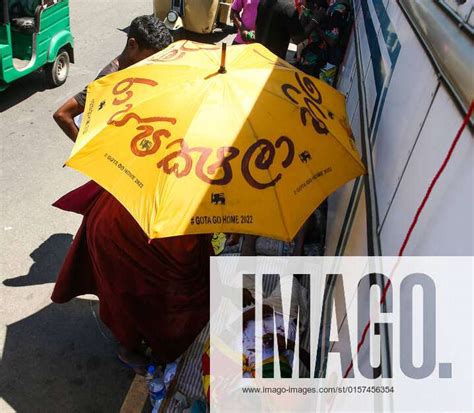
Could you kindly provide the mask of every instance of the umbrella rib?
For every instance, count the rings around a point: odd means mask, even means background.
[[[361,159],[359,159],[354,155],[353,151],[349,150],[334,134],[330,132],[329,135],[344,149],[347,154],[348,152],[350,156],[355,160],[358,165],[363,167],[363,169],[366,169]]]
[[[330,131],[329,134],[338,144],[344,148],[346,152],[350,153],[350,154],[357,164],[361,164],[365,167],[361,161],[361,160],[356,157],[353,153],[353,152],[348,149],[337,137],[337,136]],[[262,91],[267,93],[273,96],[283,100],[288,103],[293,105],[295,108],[299,108],[299,106],[288,101],[284,98],[280,96],[273,92],[269,91],[265,89],[262,89]],[[326,110],[328,110],[326,106],[322,105]]]
[[[287,234],[287,239],[290,239],[290,234],[289,229],[287,223],[283,214],[283,206],[278,193],[277,188],[276,189],[277,184],[274,184],[272,188],[278,203],[279,207],[279,211],[281,219]],[[249,125],[253,132],[253,135],[256,141],[258,141],[258,137],[254,130],[254,129],[249,119],[247,117],[247,121]],[[272,179],[272,176],[269,169],[267,169],[267,172],[270,179]]]
[[[249,69],[255,69],[255,66],[251,65],[249,67],[249,61],[253,61],[249,58],[250,54],[253,58],[256,55],[263,59],[262,62],[268,66],[272,67],[273,70],[292,71],[296,69],[289,63],[281,59],[272,60],[268,57],[264,56],[264,54],[257,49],[262,46],[256,44],[251,48],[242,48],[241,52],[234,60],[234,66],[237,64],[242,64],[242,69],[248,68]]]
[[[283,206],[276,188],[276,185],[274,185],[273,190],[275,194],[279,208],[280,217],[287,234],[287,239],[289,239],[290,235],[290,234],[287,223],[283,214],[283,210],[282,208]],[[246,122],[250,128],[252,132],[252,134],[256,142],[258,141],[258,137],[256,132],[249,117],[247,117]],[[267,169],[267,172],[270,179],[272,179],[272,176],[269,169]],[[233,93],[235,97],[237,95],[233,92],[231,88],[228,89],[230,89],[230,93]],[[241,113],[245,112],[242,109],[241,105],[239,106],[241,109]],[[240,101],[237,99],[235,99],[235,101]]]
[[[293,103],[286,99],[286,98],[266,89],[262,89],[262,93],[267,93],[271,95],[272,96],[284,101],[284,102],[294,106],[297,110],[299,107],[299,105]],[[343,146],[346,151],[351,153],[352,157],[356,160],[357,163],[360,163],[360,160],[350,151],[348,149],[331,131],[329,135],[337,141],[339,145]],[[328,110],[326,106],[322,105],[326,110]]]
[[[263,92],[269,94],[274,97],[278,98],[278,99],[283,101],[288,104],[298,107],[299,106],[290,101],[286,98],[280,95],[267,89],[263,88],[262,91]],[[248,69],[239,69],[242,71]],[[263,70],[268,70],[266,69],[260,69]],[[248,70],[250,70],[249,68]]]
[[[267,89],[263,88],[262,92],[270,94],[272,96],[284,101],[285,102],[292,105],[296,108],[299,108],[299,105],[295,104],[284,97],[279,95],[278,94]],[[330,131],[330,136],[335,139],[338,143],[340,145],[348,152],[349,152],[356,162],[356,163],[361,164],[365,167],[361,162],[361,160],[356,157],[336,136],[336,135],[331,132]],[[329,109],[328,109],[326,104],[322,103],[320,105],[329,113]],[[239,69],[242,70],[251,70],[249,69]]]
[[[195,81],[203,80],[203,78],[197,76],[191,81],[175,82],[162,86],[171,90],[179,88],[182,88],[184,84],[188,83],[189,84]],[[142,99],[138,104],[132,108],[136,111],[140,107],[146,104],[157,97],[155,93],[149,93],[146,98]],[[191,69],[199,69],[191,66],[183,65],[179,65],[182,67],[188,67]],[[115,82],[111,82],[106,86],[108,87],[112,86]],[[102,131],[111,126],[106,124]],[[140,67],[146,67],[145,65]],[[158,87],[160,84],[158,81]],[[88,144],[88,141],[84,146]]]
[[[196,119],[202,111],[205,106],[204,102],[204,98],[203,100],[198,100],[200,101],[195,107],[194,119]],[[212,81],[207,81],[205,84],[207,83],[207,86],[202,89],[203,90],[202,95],[204,96],[208,95],[207,91],[212,85]],[[187,126],[186,131],[182,134],[185,138],[188,134],[188,132],[193,126],[193,122],[190,122]],[[182,87],[182,83],[177,82],[170,85],[170,89],[178,88],[176,89],[178,89]],[[161,188],[155,187],[155,200],[157,198],[156,194],[160,194]],[[163,196],[159,198],[166,198],[166,196]],[[189,110],[189,107],[186,109]],[[156,208],[156,205],[153,206]],[[188,102],[189,106],[190,102]]]

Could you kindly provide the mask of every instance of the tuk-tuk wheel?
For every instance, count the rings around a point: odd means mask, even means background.
[[[48,83],[52,87],[57,87],[65,83],[69,72],[70,60],[68,52],[62,49],[58,54],[54,62],[46,65],[45,70]]]

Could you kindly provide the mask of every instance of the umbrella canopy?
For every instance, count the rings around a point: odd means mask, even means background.
[[[340,186],[365,172],[347,120],[344,96],[326,84],[299,71],[258,44],[233,46],[222,52],[220,46],[181,41],[138,64],[95,81],[88,88],[86,107],[79,135],[67,165],[86,174],[112,194],[124,205],[150,238],[156,238],[198,233],[231,232],[261,235],[288,241],[292,239],[306,219],[323,200]]]

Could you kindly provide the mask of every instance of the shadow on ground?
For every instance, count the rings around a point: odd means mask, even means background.
[[[46,90],[47,88],[45,77],[43,72],[39,70],[28,75],[14,82],[4,91],[0,93],[0,113],[18,104],[32,96],[36,93]]]
[[[103,337],[99,331],[91,310],[97,311],[97,303],[89,300],[75,299],[69,303],[61,305],[51,304],[35,314],[7,327],[7,331],[0,368],[0,395],[17,413],[46,412],[118,412],[125,398],[134,375],[119,364],[114,355],[115,345],[111,339]]]
[[[20,413],[43,412],[118,412],[125,398],[134,377],[133,372],[122,366],[115,357],[116,346],[112,336],[97,318],[99,302],[85,299],[75,299],[66,304],[50,304],[33,315],[7,326],[2,357],[0,361],[0,396],[15,411]],[[31,256],[35,261],[27,275],[5,280],[4,285],[11,287],[27,287],[54,281],[72,239],[71,234],[54,234],[34,251]],[[32,287],[31,299],[35,291]]]
[[[3,284],[9,287],[18,287],[38,285],[55,282],[57,274],[64,259],[68,249],[72,242],[73,238],[71,234],[54,234],[29,255],[34,260],[34,264],[30,268],[28,274],[5,280]]]

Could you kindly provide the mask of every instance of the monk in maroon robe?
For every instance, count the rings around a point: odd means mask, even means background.
[[[210,237],[206,235],[195,235],[149,240],[132,216],[113,196],[97,187],[88,208],[85,212],[85,216],[66,258],[53,291],[52,300],[57,303],[64,303],[79,295],[96,294],[100,301],[100,318],[110,329],[119,343],[119,358],[135,367],[136,372],[142,373],[146,363],[139,355],[139,348],[143,340],[151,348],[156,362],[164,363],[174,360],[185,351],[209,320],[209,258],[212,253]],[[74,210],[74,199],[86,200],[85,192],[93,190],[95,183],[91,182],[62,198],[56,205],[64,209]]]
[[[84,219],[69,251],[58,277],[52,298],[55,303],[64,303],[79,295],[94,294],[100,298],[100,318],[110,329],[119,342],[118,357],[142,375],[146,370],[147,359],[139,351],[142,341],[151,347],[155,360],[160,363],[172,361],[185,351],[209,320],[209,260],[212,250],[209,236],[186,236],[154,240],[150,242],[135,220],[115,198],[92,181],[59,199],[55,204],[59,208],[84,214]],[[127,67],[167,47],[172,41],[171,35],[162,22],[152,16],[140,16],[133,20],[129,28],[126,46],[122,53],[100,73],[99,77]],[[86,98],[86,90],[65,102],[54,114],[54,119],[70,139],[75,141],[79,132],[73,118],[83,112]]]

